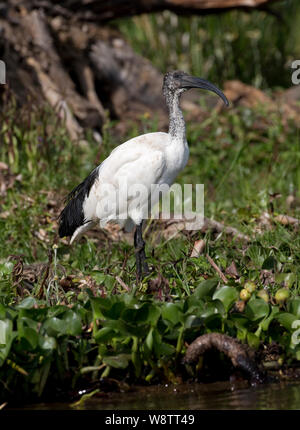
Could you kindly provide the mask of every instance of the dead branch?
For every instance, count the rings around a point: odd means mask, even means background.
[[[261,373],[256,364],[254,358],[254,352],[252,351],[246,346],[240,343],[235,339],[223,334],[217,333],[210,333],[198,337],[195,341],[191,343],[187,349],[184,359],[184,364],[194,364],[198,362],[200,356],[204,355],[209,349],[215,349],[225,354],[231,361],[234,366],[241,369],[251,377],[251,381],[255,383],[262,383],[265,379],[263,374]]]
[[[221,270],[213,260],[207,253],[206,256],[206,257],[208,261],[214,269],[218,274],[219,275],[223,282],[227,284],[228,281],[226,277]]]
[[[131,16],[144,13],[157,12],[167,10],[180,14],[207,14],[221,12],[236,8],[242,8],[248,10],[264,6],[277,0],[145,0],[115,0],[111,1],[103,0],[92,0],[88,1],[76,0],[66,0],[63,2],[56,0],[51,2],[47,0],[23,0],[27,6],[44,8],[48,14],[70,17],[70,11],[76,12],[77,17],[82,20],[104,22],[127,16]]]

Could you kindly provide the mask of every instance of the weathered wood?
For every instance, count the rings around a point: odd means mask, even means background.
[[[256,384],[264,382],[265,378],[264,373],[260,371],[255,361],[255,353],[247,346],[241,343],[234,338],[220,333],[210,333],[197,337],[188,347],[184,359],[184,364],[196,364],[202,354],[203,355],[209,350],[214,349],[220,351],[230,358],[233,365],[242,370],[250,376],[252,383]]]
[[[76,12],[78,18],[85,20],[91,20],[99,22],[106,22],[120,17],[131,16],[144,13],[157,12],[165,10],[169,10],[179,14],[204,14],[215,13],[229,10],[235,8],[251,9],[264,6],[278,0],[109,0],[91,0],[87,1],[83,0],[66,0],[62,2],[58,0],[53,1],[43,0],[27,0],[26,4],[47,9],[48,13],[55,14],[59,14],[70,18],[70,11]]]
[[[118,17],[167,9],[180,13],[210,13],[237,7],[256,8],[277,0],[64,0],[8,0],[0,6],[0,53],[7,66],[7,85],[0,87],[0,96],[7,89],[13,92],[19,103],[27,102],[29,98],[38,103],[46,101],[56,108],[65,119],[67,128],[72,139],[81,140],[85,127],[99,132],[106,118],[105,110],[109,111],[110,116],[121,120],[116,129],[124,133],[131,119],[135,121],[144,117],[157,117],[159,130],[167,130],[168,117],[164,101],[161,93],[162,75],[149,61],[136,54],[124,40],[118,30],[98,24]],[[228,98],[235,104],[257,102],[261,93],[240,83],[227,83]],[[182,107],[189,112],[189,117],[200,119],[205,117],[205,112],[193,101],[191,92],[183,96]],[[287,118],[298,118],[299,114],[298,105],[285,103],[284,112]],[[271,99],[261,95],[271,105],[275,104]],[[212,97],[211,109],[215,107],[216,99]],[[202,95],[208,99],[209,95]]]

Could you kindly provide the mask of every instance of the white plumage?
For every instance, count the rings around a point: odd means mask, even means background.
[[[138,276],[149,270],[145,261],[144,242],[142,238],[142,221],[148,217],[149,209],[149,199],[152,184],[160,185],[164,184],[171,186],[179,173],[185,166],[188,160],[189,152],[185,131],[185,122],[179,104],[180,95],[186,90],[193,87],[204,88],[215,92],[228,104],[226,97],[219,89],[207,81],[199,78],[192,77],[183,72],[176,71],[165,74],[163,92],[169,109],[170,125],[168,133],[159,132],[145,134],[131,139],[115,148],[107,158],[77,187],[69,194],[69,202],[60,215],[60,236],[71,236],[71,243],[100,221],[101,228],[109,221],[117,222],[129,231],[136,225],[135,242]],[[146,193],[137,194],[142,185]],[[157,203],[152,197],[151,205]]]
[[[129,140],[116,148],[104,162],[98,167],[98,176],[83,204],[83,209],[86,219],[94,222],[101,221],[101,227],[105,226],[106,222],[112,220],[125,227],[127,231],[132,230],[133,225],[139,225],[148,215],[148,199],[140,198],[140,203],[139,208],[130,206],[130,200],[134,198],[134,195],[128,193],[128,212],[126,207],[117,206],[117,211],[120,215],[119,219],[114,218],[115,211],[113,209],[109,212],[103,208],[107,199],[106,189],[101,184],[109,184],[115,188],[117,197],[116,201],[119,202],[118,193],[120,182],[120,178],[125,178],[128,190],[133,189],[134,185],[139,184],[143,185],[149,196],[151,191],[151,184],[164,184],[171,185],[178,174],[185,166],[187,162],[189,154],[188,146],[186,140],[172,139],[169,134],[160,132],[142,135]],[[74,233],[72,237],[71,243],[82,231],[80,226]],[[128,213],[128,218],[124,220],[125,213]]]

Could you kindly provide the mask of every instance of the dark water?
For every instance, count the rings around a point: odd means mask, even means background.
[[[87,399],[81,407],[63,403],[49,404],[41,404],[29,406],[23,409],[55,410],[70,409],[101,410],[149,410],[153,409],[158,410],[162,409],[173,410],[200,410],[215,409],[220,410],[229,409],[233,410],[246,409],[276,409],[283,410],[300,409],[300,382],[284,382],[265,385],[257,387],[235,387],[227,382],[219,382],[221,383],[203,384],[187,384],[175,386],[143,387],[133,389],[129,392],[123,393],[119,393],[103,394],[103,397]]]

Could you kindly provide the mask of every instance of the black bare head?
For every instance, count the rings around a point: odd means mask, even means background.
[[[213,84],[206,80],[201,78],[191,76],[186,73],[182,71],[172,71],[165,74],[163,84],[163,93],[168,103],[168,99],[176,94],[179,95],[185,91],[192,88],[199,88],[211,91],[217,94],[222,99],[226,106],[230,106],[228,100],[222,91]]]

